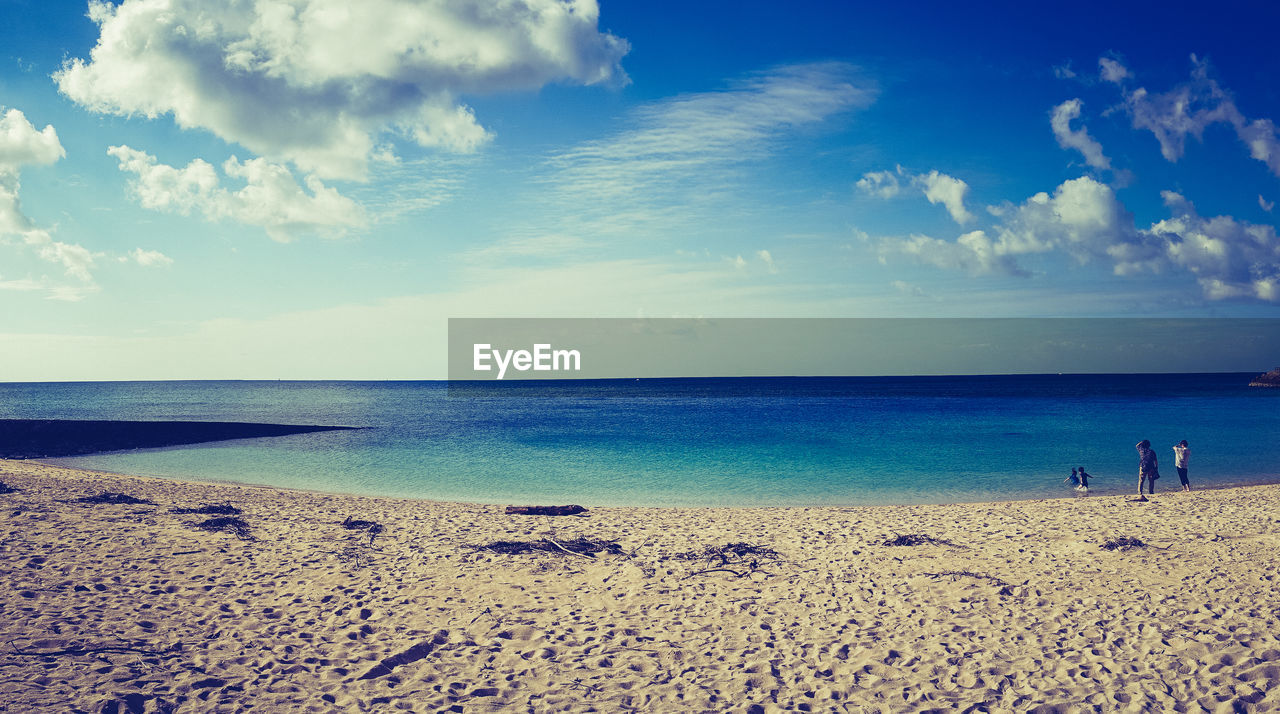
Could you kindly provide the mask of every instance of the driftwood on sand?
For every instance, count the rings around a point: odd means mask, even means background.
[[[712,566],[687,574],[685,578],[717,572],[726,572],[741,578],[757,573],[773,575],[761,567],[762,561],[779,561],[783,557],[775,550],[765,546],[754,545],[742,542],[736,542],[723,545],[708,546],[700,550],[688,551],[672,555],[672,559],[690,561],[702,561]]]
[[[596,553],[603,552],[614,554],[624,554],[621,545],[615,541],[586,538],[585,537],[561,542],[548,538],[535,541],[501,541],[479,546],[472,546],[477,550],[483,550],[505,554],[521,554],[533,552],[546,552],[561,555],[565,554],[593,558]]]
[[[584,513],[587,509],[581,505],[571,504],[573,505],[555,506],[507,506],[505,510],[505,514],[540,515],[552,516],[573,515]]]

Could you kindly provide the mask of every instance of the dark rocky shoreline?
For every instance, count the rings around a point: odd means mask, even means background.
[[[247,438],[271,437],[322,431],[351,429],[360,427],[273,424],[230,422],[156,421],[58,420],[0,419],[0,458],[20,459],[74,456],[107,451],[162,447]]]

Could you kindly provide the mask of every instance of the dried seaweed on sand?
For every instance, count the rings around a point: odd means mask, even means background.
[[[908,546],[931,545],[941,545],[957,547],[953,542],[939,538],[935,538],[926,534],[907,534],[903,535],[898,535],[891,539],[883,541],[880,545],[889,546]]]
[[[153,501],[134,497],[123,493],[104,492],[100,494],[92,496],[87,496],[71,501],[76,503],[95,504],[138,505],[155,505]]]
[[[228,516],[241,514],[242,511],[238,508],[229,504],[215,505],[209,504],[205,504],[195,508],[173,508],[170,513],[179,514],[208,515],[223,515]]]
[[[341,524],[346,530],[365,530],[369,535],[369,543],[371,546],[377,536],[383,533],[385,529],[384,526],[374,521],[362,520],[358,520],[348,516]]]
[[[248,523],[242,519],[234,517],[220,517],[209,519],[203,522],[191,525],[197,528],[211,532],[224,532],[231,533],[245,540],[253,540]]]
[[[1110,551],[1119,550],[1123,551],[1133,548],[1145,548],[1148,544],[1137,538],[1131,537],[1123,536],[1105,542],[1100,548]]]

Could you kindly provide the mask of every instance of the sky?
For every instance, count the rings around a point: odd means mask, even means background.
[[[1266,3],[992,4],[914,3],[908,13],[886,3],[645,2],[314,0],[0,0],[0,381],[119,379],[416,379],[444,377],[449,317],[1280,317],[1280,83],[1271,34],[1280,12]]]

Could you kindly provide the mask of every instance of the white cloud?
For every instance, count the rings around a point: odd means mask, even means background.
[[[778,268],[769,250],[761,249],[755,254],[765,263],[766,267],[770,273],[774,274],[778,273]]]
[[[890,283],[893,288],[901,294],[913,297],[933,297],[919,286],[902,280],[895,280]]]
[[[1275,205],[1275,201],[1266,201],[1260,193],[1258,196],[1258,202],[1261,209],[1269,213],[1274,209]]]
[[[51,165],[65,156],[65,152],[52,125],[48,125],[41,130],[36,130],[19,109],[9,109],[0,119],[0,174],[16,173],[19,167],[26,165]]]
[[[726,256],[725,260],[734,268],[740,270],[745,269],[747,262],[740,254],[731,258]]]
[[[53,164],[66,155],[52,124],[38,131],[18,109],[10,109],[0,119],[0,239],[16,237],[42,260],[59,265],[67,275],[87,284],[92,283],[91,269],[94,263],[94,255],[83,246],[58,241],[53,238],[49,230],[39,227],[23,212],[19,198],[21,168],[25,166]]]
[[[173,259],[158,251],[138,248],[129,253],[128,258],[140,265],[146,267],[163,267],[173,264]]]
[[[1074,149],[1081,152],[1088,165],[1104,170],[1111,169],[1110,160],[1105,156],[1101,144],[1088,134],[1087,128],[1082,127],[1074,131],[1069,124],[1081,115],[1082,102],[1078,99],[1073,99],[1056,106],[1052,111],[1050,117],[1051,128],[1060,146],[1065,149]]]
[[[882,257],[898,253],[909,255],[922,262],[943,268],[961,270],[974,274],[1001,273],[1011,275],[1028,275],[1028,271],[1017,262],[1017,256],[1061,251],[1073,256],[1082,263],[1107,254],[1117,245],[1142,244],[1142,237],[1133,229],[1132,219],[1109,187],[1086,176],[1062,183],[1051,195],[1041,191],[1017,206],[1005,205],[995,212],[1002,220],[989,231],[977,230],[963,234],[953,242],[917,235],[906,239],[882,239],[878,245]]]
[[[900,165],[895,172],[887,171],[871,172],[865,173],[856,183],[857,188],[870,195],[886,199],[896,197],[901,191],[899,176],[904,172]]]
[[[1184,153],[1187,136],[1201,139],[1206,128],[1217,123],[1229,124],[1248,149],[1251,157],[1266,164],[1273,173],[1280,177],[1280,135],[1273,121],[1265,118],[1251,120],[1241,113],[1229,92],[1210,76],[1208,62],[1191,55],[1192,71],[1190,80],[1165,93],[1152,93],[1141,87],[1125,94],[1126,107],[1131,115],[1134,127],[1151,131],[1159,142],[1162,154],[1168,161],[1177,161]]]
[[[1099,59],[1099,65],[1100,75],[1103,81],[1120,84],[1131,75],[1128,69],[1120,62],[1110,58],[1103,57]]]
[[[176,212],[186,216],[195,211],[214,221],[225,219],[263,227],[274,240],[287,241],[307,233],[340,234],[344,229],[364,225],[364,214],[359,206],[313,176],[305,177],[305,189],[296,182],[288,169],[260,158],[241,162],[234,155],[222,164],[222,171],[226,177],[243,181],[244,185],[236,190],[226,189],[213,165],[197,158],[182,168],[157,163],[156,157],[122,145],[110,147],[107,153],[119,160],[119,169],[136,175],[129,186],[142,206],[153,210]]]
[[[856,187],[866,194],[885,199],[893,198],[901,194],[902,185],[901,180],[905,180],[912,186],[919,189],[930,203],[943,205],[955,222],[962,225],[973,220],[974,216],[968,211],[964,204],[969,188],[966,182],[935,170],[925,174],[912,175],[901,166],[897,166],[895,171],[866,172],[861,179],[856,182]]]
[[[974,230],[949,241],[921,235],[882,238],[875,242],[882,262],[894,255],[906,255],[921,263],[972,274],[1031,275],[1017,258],[1037,254],[1059,254],[1072,257],[1080,264],[1099,262],[1110,265],[1116,276],[1133,276],[1182,269],[1195,276],[1205,299],[1242,299],[1280,303],[1280,241],[1273,226],[1253,224],[1227,216],[1203,219],[1183,196],[1168,190],[1162,194],[1172,216],[1143,230],[1135,226],[1133,216],[1117,198],[1110,187],[1086,176],[1064,182],[1051,194],[1039,192],[1018,206],[1006,205],[998,215],[1002,221],[990,230]]]
[[[641,106],[620,120],[625,129],[605,138],[588,141],[551,156],[534,184],[539,190],[529,213],[550,220],[550,225],[538,226],[527,220],[516,230],[549,233],[572,232],[599,238],[620,232],[634,237],[638,230],[660,225],[663,233],[686,229],[694,221],[709,221],[722,225],[725,212],[753,209],[736,200],[752,179],[751,165],[779,152],[799,128],[819,123],[840,112],[865,107],[875,99],[874,87],[857,81],[855,68],[839,62],[779,67],[732,82],[724,89],[680,95]]]
[[[92,111],[153,118],[170,113],[180,127],[204,129],[276,162],[290,161],[303,171],[327,178],[362,178],[384,137],[401,136],[427,147],[469,152],[490,138],[460,96],[512,90],[532,90],[554,81],[593,84],[626,82],[619,62],[629,49],[626,41],[597,30],[599,10],[595,0],[366,0],[357,4],[341,0],[213,0],[125,0],[117,5],[101,0],[90,0],[89,15],[101,33],[88,59],[70,59],[54,77],[62,93]]]
[[[942,204],[955,222],[962,225],[973,220],[974,216],[965,208],[964,201],[970,187],[963,181],[934,170],[927,174],[917,176],[913,182],[922,189],[928,201],[933,204]]]
[[[1147,232],[1163,241],[1168,261],[1189,271],[1197,277],[1206,297],[1213,299],[1243,298],[1271,302],[1280,302],[1280,246],[1274,226],[1253,224],[1227,216],[1204,218],[1198,215],[1193,205],[1178,193],[1164,192],[1164,199],[1173,216],[1154,224]]]

